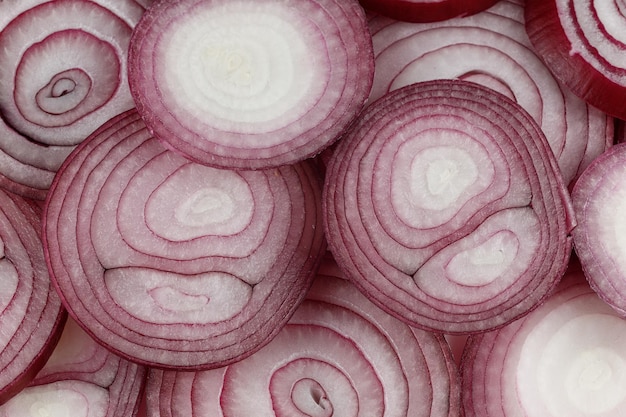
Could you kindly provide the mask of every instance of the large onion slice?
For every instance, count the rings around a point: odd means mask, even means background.
[[[613,143],[614,121],[603,112],[587,104],[557,80],[535,51],[525,31],[524,18],[524,4],[518,0],[504,0],[487,10],[472,16],[453,19],[431,24],[412,24],[395,21],[379,16],[372,17],[369,22],[372,33],[376,64],[375,76],[370,99],[374,100],[389,91],[411,83],[439,78],[455,78],[479,83],[496,90],[519,103],[542,128],[557,159],[566,183],[571,184],[591,161]]]
[[[220,369],[193,373],[154,370],[150,372],[146,389],[148,415],[177,417],[198,416],[225,416],[292,417],[296,416],[335,417],[371,416],[390,417],[455,417],[459,415],[459,384],[457,372],[449,347],[442,336],[409,327],[376,307],[347,280],[326,273],[335,273],[332,259],[327,258],[308,295],[289,322],[271,342],[253,355],[239,362]]]
[[[361,109],[369,94],[374,68],[371,41],[363,11],[357,0],[311,0],[289,1],[247,0],[189,0],[173,2],[156,1],[140,22],[132,38],[129,58],[130,86],[139,111],[155,137],[195,161],[213,166],[235,168],[262,168],[295,162],[314,155],[333,142]]]
[[[424,22],[431,22],[442,21],[460,16],[465,17],[483,11],[499,1],[497,0],[360,0],[361,4],[367,9],[373,12],[401,21],[426,23]]]
[[[570,231],[574,223],[569,196],[544,135],[533,120],[519,105],[493,90],[474,83],[457,80],[437,80],[414,84],[392,91],[368,107],[337,148],[327,170],[324,198],[327,239],[340,267],[378,305],[411,324],[448,333],[463,333],[484,331],[500,326],[525,314],[544,298],[562,276],[571,252]]]
[[[526,5],[526,27],[530,38],[538,53],[557,77],[576,94],[598,108],[621,119],[626,119],[626,59],[623,52],[626,47],[626,9],[622,0],[604,1],[582,0],[527,0]]]
[[[0,185],[28,197],[43,200],[57,169],[74,147],[88,136],[95,128],[114,116],[134,106],[127,82],[127,54],[132,31],[145,9],[134,0],[21,0],[0,2],[0,137]]]
[[[264,171],[227,171],[194,163],[166,149],[152,137],[137,112],[131,111],[116,117],[102,127],[70,155],[56,177],[47,200],[44,224],[46,254],[52,276],[70,313],[97,340],[126,358],[159,367],[192,369],[216,367],[242,358],[269,341],[279,330],[305,295],[325,248],[321,215],[321,182],[311,161]]]
[[[31,381],[50,355],[61,333],[66,316],[59,297],[51,284],[45,261],[40,234],[41,223],[39,214],[32,206],[19,196],[0,190],[0,393],[0,405],[16,394]]]
[[[93,340],[70,318],[65,325],[59,342],[49,359],[30,384],[18,394],[0,408],[0,417],[59,417],[63,416],[80,417],[116,417],[120,416],[131,417],[137,415],[145,383],[146,368],[121,359]]]
[[[580,269],[574,264],[555,293],[540,307],[522,319],[493,332],[470,336],[462,361],[463,403],[466,417],[498,417],[520,415],[528,417],[589,417],[593,416],[622,417],[626,403],[626,392],[623,388],[626,376],[626,322],[622,319],[590,289]]]
[[[620,315],[626,317],[626,262],[624,258],[626,243],[624,239],[625,223],[623,219],[623,210],[626,206],[626,143],[621,142],[595,160],[583,174],[572,191],[572,198],[578,223],[573,232],[575,249],[591,284],[605,302],[611,305]]]

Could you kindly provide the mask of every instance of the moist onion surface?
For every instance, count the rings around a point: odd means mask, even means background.
[[[378,305],[412,325],[450,333],[469,333],[493,329],[524,315],[544,299],[564,273],[572,248],[570,232],[575,222],[568,193],[545,138],[539,127],[519,105],[493,90],[474,83],[456,80],[437,80],[410,85],[391,92],[369,106],[339,145],[328,165],[323,199],[326,231],[329,246],[346,275]]]
[[[46,202],[44,229],[46,256],[53,279],[70,313],[97,340],[126,358],[159,367],[192,369],[216,367],[240,359],[269,341],[286,321],[306,292],[325,248],[321,215],[321,182],[311,161],[264,171],[228,171],[197,164],[165,148],[152,137],[136,111],[130,111],[114,118],[102,127],[73,153],[59,171]]]

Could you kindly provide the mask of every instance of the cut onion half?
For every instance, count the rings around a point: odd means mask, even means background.
[[[619,143],[595,160],[581,176],[572,192],[572,198],[578,223],[572,234],[574,239],[574,247],[592,287],[597,291],[601,298],[613,307],[621,316],[626,317],[626,262],[624,258],[626,225],[623,220],[622,209],[626,208],[626,143]]]
[[[556,76],[578,96],[605,112],[621,119],[626,119],[626,59],[624,53],[626,46],[626,8],[622,0],[595,1],[589,0],[527,0],[526,5],[526,26],[528,34],[537,52]]]
[[[189,0],[173,2],[156,1],[139,24],[132,38],[129,57],[130,87],[139,111],[154,136],[194,161],[212,166],[228,168],[258,169],[293,163],[315,155],[335,141],[362,108],[370,92],[374,66],[371,41],[364,12],[357,0],[307,0],[295,1],[243,0]]]
[[[530,417],[590,417],[594,416],[621,417],[626,406],[626,393],[623,388],[626,381],[626,322],[591,290],[579,266],[574,263],[555,292],[538,308],[527,316],[496,331],[469,337],[461,363],[464,417],[497,417],[519,415]]]
[[[379,306],[414,326],[454,334],[486,331],[503,325],[527,313],[546,297],[564,273],[572,248],[570,232],[575,223],[568,193],[543,133],[530,116],[516,103],[493,90],[474,83],[457,80],[437,80],[413,84],[390,92],[367,108],[337,148],[328,166],[323,200],[326,230],[329,246],[345,274]]]
[[[243,358],[269,341],[286,321],[303,298],[326,248],[321,213],[321,181],[311,161],[268,170],[244,171],[223,170],[195,163],[165,148],[151,136],[137,112],[130,111],[113,118],[74,151],[60,169],[46,201],[44,231],[46,256],[53,279],[70,313],[90,335],[120,355],[133,361],[162,368],[193,369],[217,367]]]
[[[0,149],[0,185],[27,197],[43,200],[56,171],[73,148],[103,123],[115,115],[134,107],[127,80],[127,54],[132,31],[145,9],[134,0],[22,0],[0,2]]]
[[[372,34],[376,63],[374,80],[370,100],[375,100],[387,92],[411,83],[439,78],[461,79],[481,84],[498,91],[519,103],[542,128],[558,161],[560,169],[567,184],[572,184],[590,161],[608,148],[613,142],[614,121],[603,112],[587,104],[556,79],[535,51],[525,31],[524,18],[524,4],[518,0],[503,0],[487,10],[469,17],[457,18],[430,24],[414,24],[396,21],[380,16],[370,17],[369,24]]]
[[[32,380],[51,354],[60,336],[66,316],[59,297],[51,283],[46,266],[40,232],[41,225],[40,214],[35,208],[19,196],[0,190],[0,393],[0,405],[14,396]]]
[[[324,272],[318,275],[308,295],[289,322],[271,342],[252,356],[223,368],[200,372],[150,371],[146,389],[147,415],[176,417],[199,416],[242,416],[279,417],[309,416],[456,417],[460,412],[460,387],[457,368],[443,336],[410,327],[376,307],[347,280]],[[321,270],[335,269],[332,259],[326,257]]]
[[[360,0],[361,4],[368,10],[397,20],[402,21],[421,23],[441,21],[457,17],[465,17],[483,11],[499,1],[497,0],[388,0]]]
[[[82,417],[112,417],[123,416],[132,417],[138,415],[139,406],[145,384],[146,368],[120,358],[93,340],[70,318],[64,326],[60,340],[45,365],[29,385],[0,408],[0,416],[5,417],[63,416]]]

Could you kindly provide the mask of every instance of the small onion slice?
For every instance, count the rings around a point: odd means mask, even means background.
[[[374,68],[371,40],[363,10],[357,0],[303,0],[298,2],[258,0],[189,0],[173,2],[156,1],[138,25],[132,38],[129,59],[129,82],[138,110],[155,136],[171,147],[197,162],[218,167],[253,169],[271,167],[295,162],[317,154],[332,143],[363,107],[370,91]]]
[[[145,384],[146,368],[120,358],[93,340],[70,318],[65,324],[60,340],[45,365],[27,387],[0,408],[0,416],[5,417],[64,416],[81,417],[110,417],[125,416],[130,417],[138,415],[139,406]]]
[[[443,336],[410,327],[376,307],[347,280],[333,274],[337,269],[332,258],[326,258],[308,295],[289,322],[271,342],[252,356],[223,368],[193,373],[154,370],[150,372],[146,389],[147,415],[176,417],[199,416],[225,416],[292,417],[296,416],[333,417],[373,416],[388,417],[457,417],[461,411],[458,372],[449,347]]]
[[[194,163],[167,149],[151,135],[136,111],[128,111],[105,124],[71,154],[59,171],[46,202],[44,229],[46,256],[52,276],[70,313],[96,339],[122,356],[134,361],[163,368],[194,369],[217,367],[238,360],[267,343],[287,320],[304,296],[326,247],[321,216],[321,181],[312,161],[268,170],[228,171]]]
[[[526,26],[529,37],[538,53],[555,75],[559,79],[581,98],[605,112],[621,119],[626,119],[626,59],[624,53],[626,46],[626,8],[622,0],[597,1],[589,0],[527,0],[526,5]]]
[[[145,9],[133,0],[24,0],[0,2],[0,106],[0,186],[27,197],[43,201],[56,171],[74,147],[108,119],[134,107],[127,80],[127,56],[131,34]]]
[[[572,192],[572,199],[578,223],[572,234],[574,239],[574,247],[592,287],[596,290],[602,299],[613,307],[621,316],[626,317],[626,263],[624,259],[626,224],[623,218],[623,210],[626,206],[626,143],[619,143],[595,160],[581,176]]]
[[[464,417],[498,417],[520,415],[528,417],[590,417],[594,416],[621,417],[626,406],[626,392],[623,388],[626,381],[626,322],[590,289],[580,268],[574,261],[556,291],[538,308],[527,316],[496,331],[469,337],[461,363]]]
[[[0,190],[0,393],[0,405],[15,395],[32,380],[51,354],[59,338],[67,315],[50,280],[46,265],[40,234],[41,223],[40,214],[35,207],[19,196]]]
[[[490,330],[522,316],[542,301],[562,276],[571,252],[572,243],[569,234],[575,222],[568,193],[543,133],[530,116],[516,103],[493,90],[474,83],[457,80],[437,80],[413,84],[390,92],[367,108],[358,122],[339,144],[327,168],[324,196],[324,213],[328,243],[339,265],[361,290],[380,306],[410,324],[447,333],[466,333]]]
[[[503,0],[487,10],[469,17],[457,18],[430,24],[413,24],[395,21],[379,16],[370,17],[369,24],[372,34],[376,63],[375,75],[370,100],[375,100],[387,92],[411,83],[439,78],[453,78],[476,82],[498,91],[519,103],[542,128],[556,157],[566,183],[572,184],[592,159],[608,148],[613,142],[613,119],[573,94],[570,90],[556,79],[537,53],[527,36],[524,23],[524,4],[518,0]]]
[[[457,17],[463,17],[478,13],[488,8],[499,0],[360,0],[361,4],[367,9],[373,12],[401,21],[413,22],[420,23],[442,21]]]

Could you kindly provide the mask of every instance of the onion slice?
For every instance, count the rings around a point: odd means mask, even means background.
[[[622,1],[560,0],[527,0],[526,5],[526,27],[529,37],[538,53],[555,75],[577,95],[599,109],[621,119],[626,119],[626,60],[623,52],[626,47],[626,9]]]
[[[544,299],[565,271],[572,247],[570,232],[575,222],[568,193],[543,133],[530,116],[516,103],[493,90],[471,82],[456,80],[437,80],[413,84],[390,92],[367,108],[357,123],[339,144],[328,166],[323,200],[326,230],[329,246],[346,275],[379,306],[413,325],[448,333],[470,333],[493,329],[524,315]]]
[[[131,90],[139,111],[152,133],[167,145],[197,162],[217,167],[255,169],[293,163],[315,155],[332,143],[363,107],[370,91],[374,68],[371,40],[363,10],[357,0],[304,0],[297,2],[258,0],[189,0],[173,2],[156,1],[136,28],[131,43],[129,58],[129,73]]]
[[[387,92],[411,83],[439,78],[453,78],[475,82],[496,90],[519,103],[542,128],[555,155],[566,183],[572,184],[592,159],[607,149],[613,142],[614,127],[612,118],[583,101],[556,79],[535,50],[526,33],[524,21],[524,4],[518,0],[503,0],[487,10],[469,17],[457,18],[430,24],[409,24],[378,16],[370,17],[369,24],[372,34],[376,63],[375,75],[370,100],[375,100]]]
[[[119,358],[91,338],[70,318],[65,325],[59,342],[44,366],[30,384],[18,394],[0,408],[0,416],[21,417],[44,416],[101,417],[134,416],[138,415],[139,405],[145,384],[146,368]]]
[[[449,19],[457,17],[465,17],[485,10],[499,1],[497,0],[388,0],[360,0],[361,4],[369,11],[401,21],[420,23],[443,21]]]
[[[0,3],[0,124],[0,186],[30,198],[44,200],[55,173],[68,154],[97,127],[115,115],[135,107],[128,86],[126,61],[132,31],[145,9],[134,0],[24,0]]]
[[[44,228],[46,256],[53,279],[69,311],[79,324],[100,342],[127,359],[163,368],[194,369],[217,367],[241,359],[268,342],[288,319],[304,296],[326,247],[321,216],[321,181],[311,161],[269,170],[229,171],[194,163],[167,149],[151,135],[135,110],[114,117],[74,151],[60,169],[46,201]]]
[[[621,142],[595,160],[582,175],[572,191],[572,198],[578,223],[572,234],[576,251],[593,289],[597,291],[601,298],[615,309],[619,315],[626,317],[626,264],[623,255],[626,245],[624,238],[625,225],[622,214],[622,208],[626,207],[626,151],[626,143]]]
[[[337,269],[332,258],[326,258],[307,297],[287,324],[271,342],[252,356],[223,368],[193,373],[150,370],[146,389],[147,415],[181,417],[200,415],[232,417],[236,416],[283,417],[304,416],[331,417],[374,415],[384,417],[455,417],[459,415],[460,397],[458,371],[444,336],[409,327],[376,307],[342,276],[327,275]]]
[[[626,322],[591,290],[579,266],[574,261],[557,290],[546,302],[527,316],[496,331],[469,337],[462,360],[463,407],[466,417],[497,417],[519,415],[530,417],[593,416],[620,417],[626,405],[626,395],[623,389],[626,372]]]
[[[0,371],[0,405],[14,396],[32,380],[51,354],[60,336],[66,316],[59,297],[51,283],[46,266],[40,234],[41,223],[40,216],[35,207],[19,196],[0,190]]]

